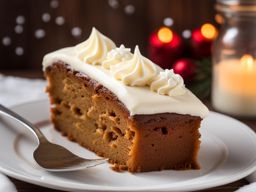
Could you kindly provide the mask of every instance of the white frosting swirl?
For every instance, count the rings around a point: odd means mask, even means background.
[[[112,49],[107,55],[106,60],[105,59],[102,63],[103,68],[108,69],[112,66],[123,61],[131,59],[132,57],[131,49],[129,48],[124,48],[126,47],[122,44],[119,48]]]
[[[163,95],[176,96],[185,94],[186,91],[183,79],[179,74],[175,74],[172,68],[171,70],[166,69],[166,70],[159,73],[159,74],[152,83],[151,82],[150,89],[153,91],[155,91],[159,94]]]
[[[114,48],[116,47],[115,43],[111,40],[102,34],[95,28],[93,27],[92,31],[88,39],[85,41],[79,44],[75,47],[76,49],[77,54],[80,60],[85,62],[89,64],[93,64],[93,65],[101,63],[106,57],[108,52]]]
[[[153,62],[146,58],[142,56],[139,50],[138,46],[136,46],[135,49],[133,57],[129,60],[119,63],[111,67],[110,70],[111,72],[117,80],[121,80],[125,85],[136,86],[145,86],[150,84],[152,80],[157,74],[159,70],[159,68]]]

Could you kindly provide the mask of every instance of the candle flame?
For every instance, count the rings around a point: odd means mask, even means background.
[[[217,33],[218,33],[216,28],[211,24],[209,23],[205,23],[207,24],[202,25],[201,30],[201,34],[206,38],[210,40],[212,40],[216,38],[217,37]]]
[[[160,28],[157,34],[159,40],[164,43],[168,43],[172,41],[173,37],[173,32],[171,31],[172,30],[166,27],[161,27],[163,28]]]
[[[250,54],[246,54],[242,56],[240,60],[240,62],[247,70],[251,70],[253,68],[254,62],[253,56],[250,55]]]

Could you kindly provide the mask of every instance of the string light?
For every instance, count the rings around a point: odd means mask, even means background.
[[[109,6],[113,8],[113,9],[117,9],[119,6],[119,2],[116,0],[109,0],[108,2]]]
[[[174,23],[173,19],[169,17],[168,17],[164,19],[163,22],[165,26],[169,27],[173,25]]]
[[[191,36],[191,31],[187,29],[182,32],[182,36],[186,39],[189,39]]]
[[[14,29],[17,34],[21,34],[23,31],[23,27],[20,25],[16,25]]]
[[[173,37],[173,33],[170,29],[166,27],[161,27],[163,28],[160,28],[157,34],[159,40],[164,43],[168,43],[172,41]]]
[[[24,54],[24,49],[21,47],[16,47],[15,50],[16,55],[21,56]]]
[[[130,5],[125,6],[124,11],[127,15],[131,15],[134,14],[135,10],[135,9],[134,5],[128,4]]]
[[[71,36],[78,37],[82,34],[82,31],[80,27],[75,27],[71,29],[71,33],[73,35]]]
[[[25,22],[25,17],[22,15],[20,15],[16,17],[16,23],[20,25],[24,24]]]
[[[58,0],[52,0],[50,3],[50,7],[53,8],[54,8],[54,9],[59,7],[59,3]]]
[[[3,37],[2,42],[2,43],[4,46],[8,46],[11,45],[11,38],[7,36],[5,37]]]
[[[49,13],[45,13],[43,14],[42,15],[42,21],[46,23],[50,21],[51,17]]]
[[[57,25],[61,26],[62,25],[66,22],[65,21],[64,17],[60,16],[56,17],[55,21]]]
[[[42,29],[37,29],[35,32],[35,36],[37,39],[41,39],[45,37],[45,31]]]

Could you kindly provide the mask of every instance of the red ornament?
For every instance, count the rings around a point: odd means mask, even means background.
[[[181,56],[182,56],[184,49],[184,44],[182,38],[177,34],[170,29],[166,27],[162,27],[157,31],[153,33],[150,37],[148,50],[149,52],[149,58],[154,62],[160,66],[165,69],[169,69],[172,65],[175,60]]]
[[[186,83],[188,83],[192,82],[195,76],[196,71],[196,67],[195,62],[191,59],[187,58],[183,58],[178,60],[174,63],[173,68],[174,72],[181,75]]]
[[[205,23],[201,28],[197,29],[192,32],[191,40],[190,45],[191,43],[191,52],[194,57],[194,58],[199,59],[207,57],[210,57],[211,55],[212,44],[217,35],[217,29],[212,25],[208,23]]]

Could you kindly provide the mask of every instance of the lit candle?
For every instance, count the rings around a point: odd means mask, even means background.
[[[163,68],[171,68],[174,61],[178,58],[183,54],[184,46],[181,37],[169,28],[165,27],[162,27],[157,31],[153,33],[150,37],[148,51],[149,49],[149,58],[154,62],[159,65]]]
[[[197,29],[192,32],[191,41],[191,51],[193,55],[195,58],[199,58],[210,57],[211,55],[211,51],[212,43],[217,36],[218,33],[216,28],[211,24],[209,23],[207,23],[203,25],[202,24],[201,28]]]
[[[224,60],[214,66],[213,73],[213,92],[212,96],[213,106],[218,110],[230,114],[240,116],[256,116],[256,63],[252,56],[248,54],[246,54],[239,59],[234,59]]]

